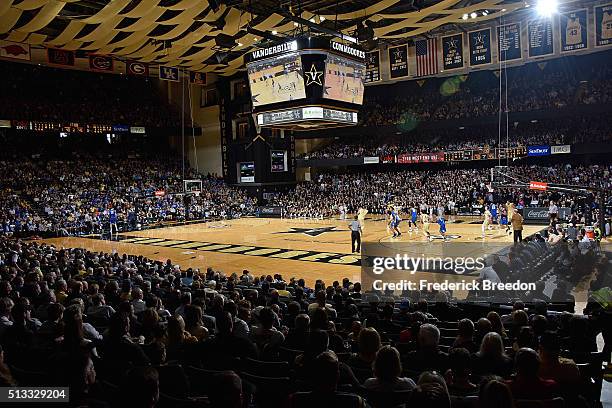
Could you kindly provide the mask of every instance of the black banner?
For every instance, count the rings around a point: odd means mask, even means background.
[[[282,208],[278,206],[261,206],[263,207],[258,207],[257,212],[257,216],[263,218],[281,218],[282,214]]]
[[[408,76],[408,49],[407,45],[400,45],[402,46],[392,47],[388,48],[389,60],[389,66],[390,78],[394,79]]]
[[[553,32],[552,18],[543,18],[529,22],[528,27],[529,55],[531,57],[535,57],[549,55],[554,53]]]
[[[560,14],[560,26],[561,48],[561,52],[570,52],[585,49],[588,47],[587,22],[587,9],[581,9]]]
[[[380,75],[380,49],[375,51],[366,53],[366,71],[364,81],[364,83],[377,82],[381,80]]]
[[[508,61],[517,60],[522,58],[521,39],[521,30],[520,23],[513,23],[497,27],[498,51],[498,56],[500,61]]]
[[[483,65],[491,63],[491,29],[489,28],[468,32],[470,56],[470,66],[476,66]]]
[[[612,45],[612,4],[602,6],[594,7],[595,21],[595,46],[607,46]]]
[[[463,34],[456,34],[450,36],[442,37],[443,59],[443,69],[447,70],[463,68],[464,66],[463,43]]]

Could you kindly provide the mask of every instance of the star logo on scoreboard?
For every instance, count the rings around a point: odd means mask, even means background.
[[[317,70],[314,64],[313,65],[312,63],[310,71],[305,72],[306,78],[307,76],[306,86],[308,86],[314,83],[320,86],[322,86],[321,77],[323,74],[323,72]]]
[[[314,237],[321,235],[328,232],[337,232],[336,227],[332,226],[330,227],[324,227],[304,228],[292,227],[289,231],[281,232],[277,233],[284,234],[305,234]]]

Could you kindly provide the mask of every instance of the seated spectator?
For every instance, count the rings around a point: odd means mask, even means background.
[[[456,338],[451,348],[462,348],[467,349],[470,353],[474,353],[478,350],[478,346],[476,344],[473,339],[474,333],[474,326],[473,322],[469,319],[461,319],[458,323],[458,333]]]
[[[580,373],[574,361],[566,358],[560,357],[561,345],[557,332],[547,331],[540,337],[539,348],[540,366],[538,374],[543,379],[551,379],[558,383],[562,390],[573,388],[580,383]]]
[[[212,392],[210,393],[209,398],[211,404],[211,408],[243,408],[242,380],[234,371],[225,371],[215,375],[212,380],[211,387]]]
[[[283,344],[285,339],[284,334],[273,327],[277,317],[270,307],[266,307],[260,310],[258,318],[258,324],[252,327],[250,333],[252,339],[258,347],[258,350],[262,353],[268,350],[274,350]]]
[[[108,334],[104,336],[104,341],[102,347],[102,352],[105,360],[110,361],[114,361],[124,363],[130,363],[134,365],[147,365],[149,360],[139,345],[134,342],[129,336],[130,322],[129,318],[124,314],[119,312],[112,316],[108,330]]]
[[[0,344],[0,387],[15,387],[17,384],[11,373],[9,366],[5,362],[5,357],[4,350]]]
[[[324,309],[328,313],[330,313],[332,318],[335,318],[337,314],[335,310],[332,305],[326,302],[326,292],[323,290],[319,290],[321,291],[316,292],[315,301],[308,306],[308,312],[311,317],[315,310],[319,308]]]
[[[373,366],[375,377],[367,379],[364,383],[364,387],[369,390],[380,391],[396,391],[411,390],[417,386],[412,379],[400,376],[402,372],[402,367],[399,352],[394,347],[388,346],[384,346],[378,350]]]
[[[91,305],[87,309],[87,315],[90,317],[104,320],[108,321],[115,312],[112,306],[106,304],[104,294],[98,293],[91,297]]]
[[[515,358],[516,370],[516,376],[507,382],[515,399],[550,399],[560,396],[560,391],[559,386],[554,380],[548,379],[543,379],[539,376],[540,360],[537,353],[533,350],[528,348],[521,348],[517,353]]]
[[[203,325],[202,314],[202,310],[199,306],[193,305],[187,305],[184,310],[185,330],[200,341],[205,340],[208,336],[208,329]]]
[[[436,370],[440,372],[445,372],[448,367],[448,354],[439,350],[439,344],[440,332],[437,327],[431,324],[422,324],[418,332],[417,350],[409,353],[406,358],[404,366],[409,370],[419,372],[429,370]]]
[[[381,341],[380,336],[375,328],[365,328],[360,331],[358,339],[358,352],[351,355],[347,362],[350,367],[362,370],[371,370],[377,355],[377,353],[381,346]]]
[[[512,360],[506,355],[501,337],[498,333],[492,332],[486,334],[481,342],[480,351],[475,354],[473,365],[474,374],[479,376],[492,375],[497,375],[503,378],[508,378],[512,371]]]
[[[300,350],[305,350],[307,344],[308,334],[310,327],[310,317],[306,314],[298,314],[295,318],[294,326],[289,332],[285,339],[284,346],[291,349]]]
[[[506,383],[505,384],[501,378],[492,377],[494,378],[486,378],[481,385],[479,395],[479,406],[482,407],[509,408],[515,408],[514,398],[510,389]]]
[[[471,367],[471,357],[469,351],[464,348],[452,348],[449,353],[449,365],[450,367],[445,374],[445,378],[448,388],[450,394],[460,396],[475,395],[478,391],[478,386],[474,384],[470,381]]]
[[[219,331],[217,335],[213,338],[204,342],[202,346],[204,362],[215,362],[222,366],[224,362],[219,360],[222,359],[245,358],[245,357],[257,359],[257,348],[253,342],[245,338],[234,333],[234,322],[229,312],[223,312],[217,320],[217,327]]]
[[[121,382],[120,392],[121,398],[119,399],[121,408],[154,408],[157,404],[159,400],[159,375],[156,369],[152,367],[136,367],[129,370]]]
[[[446,383],[442,377],[435,372],[427,371],[421,374],[418,379],[416,391],[410,402],[412,406],[419,407],[444,408],[450,408],[451,405],[450,398]]]
[[[358,395],[338,392],[337,389],[340,377],[340,365],[336,355],[331,351],[327,351],[318,355],[314,361],[312,373],[315,374],[310,379],[314,389],[310,392],[292,394],[289,405],[296,408],[309,407],[332,408],[342,407],[351,408],[360,408],[365,407],[365,403]]]
[[[487,319],[491,322],[491,326],[492,330],[493,331],[497,333],[501,336],[503,340],[507,340],[508,336],[504,327],[504,325],[499,314],[494,311],[492,311],[487,314]]]

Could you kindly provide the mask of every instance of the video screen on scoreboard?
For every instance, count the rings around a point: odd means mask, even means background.
[[[324,95],[322,97],[360,105],[363,103],[365,64],[345,58],[329,54],[326,59]]]
[[[238,162],[239,170],[239,183],[251,183],[255,182],[255,162]]]
[[[289,54],[261,61],[250,65],[248,71],[248,76],[253,104],[254,107],[275,103],[291,101],[298,99],[302,99],[306,97],[301,60],[299,54]]]

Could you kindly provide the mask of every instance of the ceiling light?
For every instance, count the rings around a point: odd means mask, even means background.
[[[548,17],[557,12],[558,6],[558,1],[556,0],[539,0],[536,6],[537,13],[541,15],[541,16]]]
[[[238,47],[241,47],[243,44],[239,42],[237,44]]]
[[[507,11],[507,10],[505,8],[500,11],[505,12]]]
[[[277,30],[273,30],[272,33],[273,35],[277,35],[278,34]]]
[[[472,12],[470,15],[471,18],[475,18],[477,17],[477,13],[476,12]]]
[[[463,14],[462,18],[463,20],[467,20],[468,18],[468,14],[466,13],[464,14]]]
[[[486,10],[485,9],[482,13],[483,16],[487,16],[488,15],[488,11]]]
[[[294,22],[293,24],[296,28],[299,24],[297,22]]]
[[[322,22],[326,20],[327,19],[323,16],[320,16],[320,21]]]

